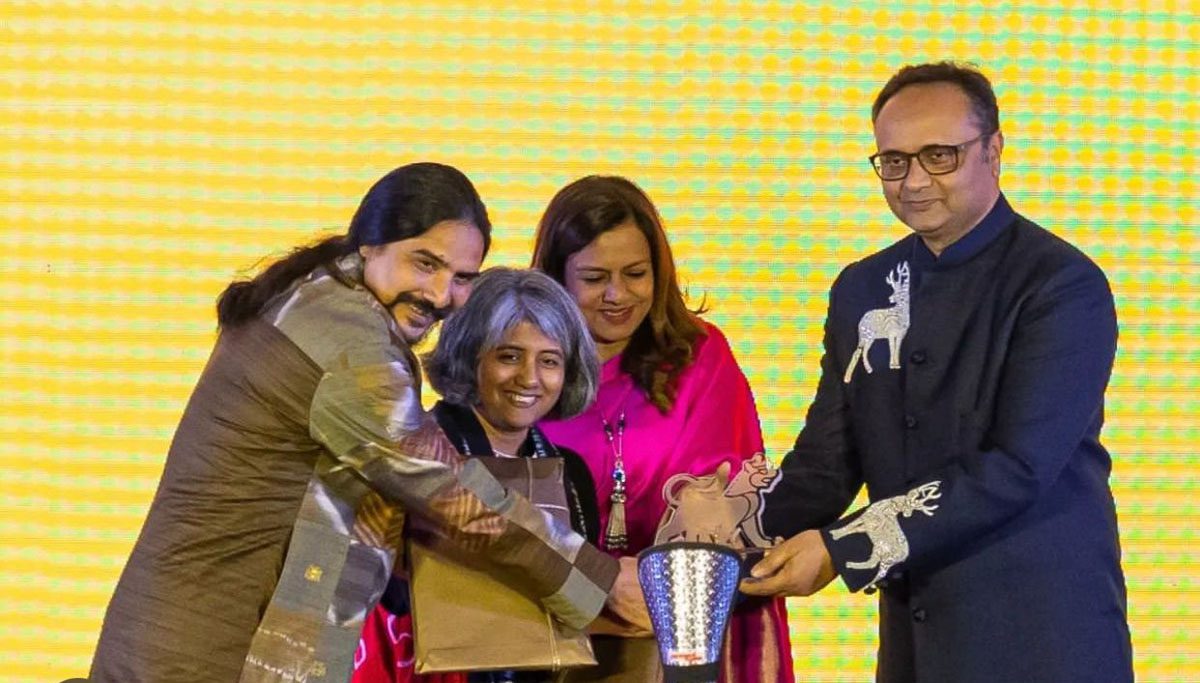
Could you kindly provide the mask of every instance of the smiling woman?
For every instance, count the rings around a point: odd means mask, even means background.
[[[478,382],[480,398],[475,410],[497,456],[513,457],[527,435],[529,428],[558,402],[564,379],[564,354],[561,344],[546,335],[534,323],[522,320],[504,336],[499,345],[483,353],[479,361]]]
[[[533,264],[564,284],[582,311],[603,363],[596,402],[578,417],[543,423],[549,438],[579,451],[597,482],[604,550],[614,556],[627,558],[653,543],[657,524],[665,509],[663,486],[675,474],[708,475],[724,462],[735,467],[764,449],[753,394],[722,332],[685,306],[661,217],[648,195],[627,178],[589,175],[566,186],[550,202],[539,225]],[[793,679],[782,600],[744,605],[733,616],[720,679],[727,683],[785,683]],[[603,614],[593,629],[598,666],[569,671],[567,681],[646,683],[663,677],[651,634]]]
[[[649,312],[654,297],[655,281],[649,240],[631,218],[601,234],[585,247],[567,258],[564,282],[579,306],[597,343],[601,358],[605,361],[621,352],[629,343],[635,332]]]
[[[443,398],[432,411],[452,444],[463,456],[564,457],[566,499],[573,528],[595,543],[599,527],[593,482],[584,461],[572,451],[556,447],[534,425],[545,416],[571,417],[582,411],[593,399],[598,381],[598,362],[594,343],[568,292],[541,272],[494,268],[480,275],[466,304],[446,320],[435,349],[423,359],[431,385]],[[540,682],[551,680],[548,672],[473,672],[421,675],[415,673],[408,582],[398,575],[391,580],[381,603],[367,619],[363,632],[353,683],[420,681],[427,683],[468,683],[502,681]]]

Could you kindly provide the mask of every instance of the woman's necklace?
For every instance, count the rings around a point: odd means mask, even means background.
[[[613,426],[601,412],[600,417],[606,440],[613,454],[613,470],[612,474],[613,488],[610,497],[611,508],[605,535],[605,547],[610,550],[620,551],[627,548],[628,540],[625,509],[626,495],[626,474],[623,461],[623,440],[626,424],[626,418],[624,405],[616,419],[615,435]]]
[[[533,447],[533,452],[530,457],[537,458],[543,458],[548,456],[546,444],[538,431],[531,428],[528,433],[527,438],[532,441]],[[467,439],[464,435],[460,437],[460,452],[467,457],[472,457],[475,455],[471,450]],[[513,458],[521,457],[517,454],[511,454],[500,451],[493,446],[491,448],[494,457]]]

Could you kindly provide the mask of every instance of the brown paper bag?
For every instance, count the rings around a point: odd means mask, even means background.
[[[588,635],[560,624],[536,600],[506,583],[492,568],[461,552],[444,539],[409,539],[407,543],[417,673],[494,670],[556,670],[596,664]],[[567,525],[569,521],[561,458],[478,458],[503,485],[520,494]]]

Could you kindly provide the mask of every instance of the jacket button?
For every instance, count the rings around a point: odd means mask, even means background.
[[[904,423],[907,429],[914,429],[918,426],[918,422],[917,418],[911,415],[906,415],[904,419]]]
[[[918,365],[924,363],[927,359],[926,352],[919,350],[913,352],[910,356],[910,361],[914,364]]]
[[[925,622],[927,618],[927,611],[923,608],[917,608],[912,611],[912,616],[914,621],[919,623],[921,622]]]

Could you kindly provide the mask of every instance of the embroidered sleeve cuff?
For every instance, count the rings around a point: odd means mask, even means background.
[[[871,552],[871,543],[863,536],[845,537],[836,540],[831,536],[831,532],[834,528],[846,523],[847,517],[835,524],[821,529],[822,538],[831,557],[835,569],[845,585],[852,593],[863,589],[869,585],[877,572],[872,570],[855,569],[847,565],[853,564],[855,559],[869,556]]]
[[[908,559],[911,550],[900,519],[911,519],[915,513],[931,517],[939,507],[934,501],[941,497],[941,481],[933,481],[913,489],[906,494],[876,501],[863,510],[822,530],[822,535],[835,565],[850,591],[879,587],[892,570]]]

